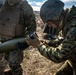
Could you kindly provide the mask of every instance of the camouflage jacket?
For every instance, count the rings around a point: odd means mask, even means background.
[[[45,45],[40,46],[38,49],[41,54],[51,60],[57,63],[62,62],[66,60],[69,60],[70,61],[72,66],[75,68],[76,68],[76,64],[75,66],[76,62],[76,8],[74,5],[70,10],[67,18],[65,24],[64,28],[62,30],[65,35],[64,39],[61,44],[56,47],[50,46],[52,47],[49,47]]]
[[[21,12],[21,16],[20,23],[25,24],[26,29],[25,27],[26,31],[25,29],[26,33],[27,34],[31,33],[35,31],[36,31],[36,20],[35,15],[32,8],[28,3],[26,0],[22,2],[21,3],[21,10],[20,8]]]
[[[35,30],[36,32],[36,26],[35,15],[32,8],[28,3],[26,0],[24,1],[20,1],[20,2],[15,4],[15,5],[12,6],[8,5],[7,0],[5,3],[2,8],[1,12],[0,13],[0,33],[2,38],[10,39],[17,36],[17,37],[26,35],[34,32]]]

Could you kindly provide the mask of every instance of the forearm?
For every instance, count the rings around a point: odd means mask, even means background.
[[[26,34],[33,33],[35,30],[36,32],[36,24],[35,15],[31,6],[27,3],[26,2],[24,7],[23,5],[23,14],[24,12],[23,17],[25,26],[25,30]],[[26,7],[25,8],[25,6],[26,6]]]
[[[27,23],[27,33],[32,33],[36,31],[36,25],[35,16],[31,14],[31,16],[27,22],[26,25]]]
[[[52,61],[57,63],[61,62],[61,60],[59,56],[59,49],[57,52],[56,48],[52,47],[49,47],[49,48],[44,45],[43,45],[39,47],[38,48],[38,49],[40,53],[40,54],[49,59],[52,60]]]
[[[64,42],[62,46],[62,44],[55,48],[53,47],[48,47],[44,45],[39,46],[38,49],[41,54],[42,55],[51,60],[54,62],[59,63],[68,59],[68,57],[69,59],[72,54],[72,49],[74,49],[72,45],[71,47],[72,44],[70,43],[69,45],[68,42],[65,43]]]

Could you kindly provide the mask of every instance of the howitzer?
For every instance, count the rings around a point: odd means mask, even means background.
[[[15,38],[17,39],[13,39],[5,42],[1,44],[0,45],[0,53],[7,52],[17,49],[16,45],[19,41],[19,43],[23,43],[28,44],[26,42],[26,38]],[[34,33],[30,35],[29,35],[31,39],[34,39],[34,36],[38,36],[36,35],[38,34]]]

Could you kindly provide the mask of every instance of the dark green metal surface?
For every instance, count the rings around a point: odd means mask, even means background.
[[[16,49],[16,43],[18,42],[22,43],[26,43],[25,38],[18,38],[16,39],[10,40],[5,42],[1,44],[0,45],[0,53],[11,51]]]

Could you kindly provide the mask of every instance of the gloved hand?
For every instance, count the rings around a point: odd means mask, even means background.
[[[22,43],[18,42],[16,44],[16,48],[19,50],[23,50],[29,47],[30,46],[26,43]]]
[[[33,47],[37,47],[40,46],[40,42],[38,38],[38,37],[35,36],[34,39],[32,39],[28,36],[27,35],[26,40],[27,44],[33,46]]]

